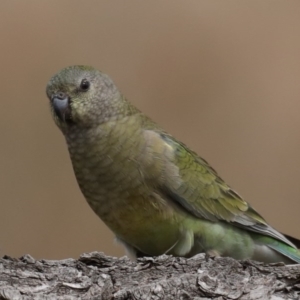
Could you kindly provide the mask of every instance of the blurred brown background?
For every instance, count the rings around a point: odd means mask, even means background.
[[[77,186],[63,137],[52,121],[45,93],[45,86],[51,76],[66,65],[85,64],[94,66],[109,74],[125,95],[142,110],[210,162],[220,175],[262,214],[276,228],[299,238],[300,180],[300,1],[253,0],[235,1],[194,0],[188,1],[175,0],[81,1],[68,0],[62,1],[0,1],[1,71],[0,150],[0,253],[17,257],[28,252],[36,258],[57,258],[78,257],[80,253],[97,250],[113,255],[124,255],[122,247],[114,244],[113,236],[87,205]]]

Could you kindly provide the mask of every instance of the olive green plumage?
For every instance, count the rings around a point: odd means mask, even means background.
[[[267,262],[283,261],[289,263],[300,262],[300,252],[286,237],[275,230],[245,201],[223,181],[209,164],[186,146],[172,137],[127,101],[108,76],[91,67],[73,66],[62,70],[50,80],[47,86],[47,92],[54,121],[63,133],[66,139],[75,174],[81,190],[90,206],[133,255],[159,255],[164,253],[188,257],[201,252],[223,256],[229,256],[239,259],[250,258]]]

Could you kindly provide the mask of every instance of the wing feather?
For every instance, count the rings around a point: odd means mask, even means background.
[[[285,243],[295,248],[294,244],[292,243],[283,235],[274,229],[244,200],[219,177],[217,173],[205,160],[201,158],[194,152],[188,149],[184,144],[177,141],[169,135],[160,132],[157,136],[163,142],[167,144],[168,149],[172,149],[174,155],[169,155],[166,164],[173,164],[173,170],[176,165],[178,172],[177,176],[167,176],[159,188],[161,193],[167,198],[175,203],[187,212],[197,218],[201,218],[209,220],[213,222],[222,221],[231,223],[236,226],[253,232],[272,237]],[[178,183],[178,175],[180,179],[180,183]]]

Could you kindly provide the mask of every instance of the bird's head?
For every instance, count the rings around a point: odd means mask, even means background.
[[[91,127],[108,121],[116,118],[122,115],[126,115],[127,106],[127,102],[122,96],[110,78],[106,75],[91,67],[85,66],[70,66],[62,70],[52,77],[47,85],[46,92],[49,99],[52,113],[55,122],[62,131],[66,130],[72,126],[87,127]]]

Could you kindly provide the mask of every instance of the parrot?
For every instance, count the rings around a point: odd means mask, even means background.
[[[83,195],[92,209],[109,228],[124,246],[128,254],[135,259],[145,256],[158,256],[164,254],[189,258],[201,253],[216,257],[231,257],[238,260],[250,259],[266,263],[282,262],[288,264],[300,263],[300,241],[277,231],[248,203],[223,180],[207,161],[202,158],[184,144],[165,131],[126,99],[109,76],[90,66],[76,65],[64,68],[52,77],[47,84],[46,91],[53,119],[65,138],[76,179]]]

